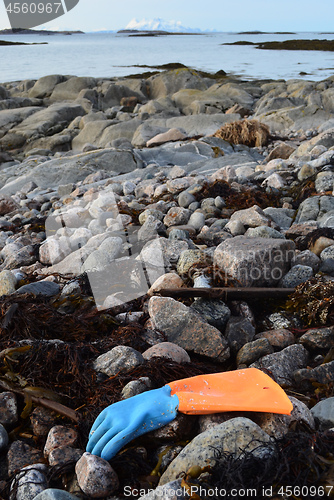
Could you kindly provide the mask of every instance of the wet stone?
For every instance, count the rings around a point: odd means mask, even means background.
[[[190,308],[197,312],[201,315],[203,319],[213,326],[222,331],[224,330],[227,323],[231,315],[230,311],[226,304],[220,300],[210,300],[203,298],[198,298],[191,304]]]
[[[39,281],[41,282],[36,282],[21,286],[15,293],[20,294],[30,293],[34,295],[41,295],[45,297],[51,297],[58,294],[60,292],[60,288],[59,284],[53,282],[47,281]]]
[[[328,275],[333,276],[334,272],[334,259],[330,258],[328,258],[322,262],[320,267],[319,270],[321,272]]]
[[[276,350],[280,350],[291,345],[295,343],[295,338],[293,334],[289,330],[285,329],[274,329],[259,333],[259,334],[255,335],[255,339],[266,338],[274,348]]]
[[[106,460],[86,452],[83,455],[77,463],[75,469],[79,485],[83,492],[88,496],[92,498],[104,498],[110,495],[118,489],[119,485],[117,474]]]
[[[125,373],[130,371],[137,366],[143,363],[144,359],[141,353],[130,347],[126,346],[118,346],[105,353],[99,356],[94,363],[94,369],[99,372],[106,374],[108,376],[112,376],[122,372]]]
[[[15,424],[18,420],[18,415],[17,402],[15,394],[8,392],[4,392],[0,394],[0,423],[4,425]]]
[[[36,464],[34,465],[30,465],[21,469],[21,471],[16,475],[15,480],[17,483],[15,487],[17,488],[16,496],[16,500],[33,500],[40,493],[46,489],[48,485],[46,477],[47,469],[46,465],[40,464]],[[12,489],[14,489],[14,483],[12,483]]]
[[[295,255],[295,256],[292,260],[292,264],[293,266],[297,265],[308,266],[312,268],[314,272],[317,272],[319,268],[321,261],[319,257],[314,253],[309,250],[305,250]]]
[[[237,365],[248,365],[256,361],[261,357],[265,356],[265,355],[273,353],[274,350],[270,343],[266,338],[261,338],[263,339],[258,339],[250,342],[244,345],[239,351],[237,355]]]
[[[34,435],[37,436],[46,436],[50,430],[54,425],[56,414],[49,410],[45,408],[38,406],[33,411],[30,416],[30,419]]]
[[[320,257],[321,260],[324,261],[328,259],[334,259],[334,245],[332,245],[327,247],[321,252]]]
[[[233,353],[237,353],[244,345],[253,340],[255,333],[255,329],[251,322],[247,319],[242,317],[238,317],[232,316],[229,320],[226,327],[225,332],[225,336],[227,340],[228,344],[230,348]]]
[[[1,451],[7,448],[9,441],[8,433],[7,432],[5,428],[1,423],[0,426],[0,451]]]
[[[312,329],[308,331],[300,337],[299,342],[307,348],[310,349],[329,349],[334,347],[334,327],[330,327],[328,328]]]
[[[8,463],[8,475],[12,475],[14,472],[19,470],[27,466],[32,464],[43,463],[44,459],[40,450],[36,449],[21,441],[18,440],[13,442],[9,449],[7,457]]]
[[[77,462],[81,457],[84,452],[83,450],[70,447],[71,446],[60,446],[50,451],[48,457],[48,461],[50,466],[61,466],[66,464],[70,462]]]
[[[44,456],[47,457],[51,451],[61,446],[72,446],[76,443],[78,436],[77,432],[74,429],[58,425],[53,427],[52,427],[48,434],[44,449]]]

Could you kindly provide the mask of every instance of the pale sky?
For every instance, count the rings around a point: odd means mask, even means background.
[[[132,18],[143,19],[161,18],[166,21],[180,21],[182,25],[186,27],[222,31],[248,31],[252,30],[271,31],[334,31],[333,17],[334,11],[334,5],[333,0],[282,0],[275,2],[268,0],[207,0],[171,0],[167,2],[147,0],[125,0],[121,1],[105,0],[80,0],[78,5],[71,11],[63,16],[43,26],[49,29],[94,31],[101,30],[117,30],[125,27]],[[3,1],[0,0],[0,29],[10,27]]]

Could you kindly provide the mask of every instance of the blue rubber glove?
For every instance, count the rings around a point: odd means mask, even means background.
[[[103,458],[109,461],[122,448],[129,442],[135,438],[143,434],[161,427],[175,419],[179,403],[177,395],[171,396],[171,388],[167,385],[161,388],[142,393],[128,399],[120,401],[104,409],[97,418],[94,423],[90,432],[86,451]]]

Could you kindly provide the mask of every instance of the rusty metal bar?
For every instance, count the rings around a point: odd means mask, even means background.
[[[228,300],[266,299],[268,298],[284,299],[295,292],[295,288],[243,288],[225,287],[223,288],[178,288],[162,289],[154,293],[165,297],[187,298],[200,297],[216,299],[217,298],[227,301]]]

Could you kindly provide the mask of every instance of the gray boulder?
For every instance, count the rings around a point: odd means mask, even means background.
[[[65,81],[66,77],[62,75],[48,75],[37,80],[34,85],[29,91],[29,97],[38,98],[42,98],[49,97],[53,91],[56,85]]]
[[[289,386],[293,385],[294,381],[294,374],[297,370],[305,368],[307,364],[309,356],[307,350],[301,345],[296,344],[287,347],[281,351],[276,353],[266,355],[256,362],[249,366],[261,369],[268,369],[273,374],[274,378],[280,385]]]
[[[150,77],[147,81],[150,87],[150,97],[153,99],[166,96],[174,93],[181,89],[195,89],[204,90],[208,87],[208,83],[194,70],[186,68],[182,68],[155,75]]]
[[[295,221],[296,224],[303,223],[303,222],[320,220],[323,215],[330,211],[334,210],[334,198],[331,196],[315,196],[308,198],[301,203],[299,207]]]
[[[169,342],[173,342],[186,350],[215,359],[222,362],[230,357],[229,349],[226,340],[222,337],[221,332],[214,327],[208,324],[198,313],[194,312],[188,307],[171,298],[157,297],[152,297],[149,302],[149,313],[154,326],[165,334]]]
[[[237,417],[210,428],[195,437],[179,454],[173,461],[161,477],[159,485],[163,485],[175,479],[183,471],[187,471],[190,467],[195,465],[201,467],[214,464],[217,453],[227,453],[234,454],[236,458],[240,457],[246,451],[253,454],[254,456],[266,459],[273,453],[271,446],[271,440],[268,434],[263,431],[259,426],[247,418]]]
[[[71,101],[76,99],[81,90],[86,89],[90,89],[96,86],[96,79],[89,77],[71,77],[65,81],[56,85],[50,97],[50,101],[65,101],[67,100]]]
[[[244,236],[238,236],[224,241],[216,248],[214,255],[214,262],[219,268],[230,276],[238,280],[242,286],[272,286],[278,283],[290,267],[290,263],[294,255],[295,245],[291,240],[264,238],[248,238]]]
[[[121,139],[125,139],[131,141],[135,132],[142,122],[139,119],[135,118],[124,122],[117,123],[113,120],[104,120],[91,122],[87,123],[83,129],[73,141],[72,146],[75,151],[81,151],[87,142],[97,147],[102,148],[108,147],[114,141]]]

